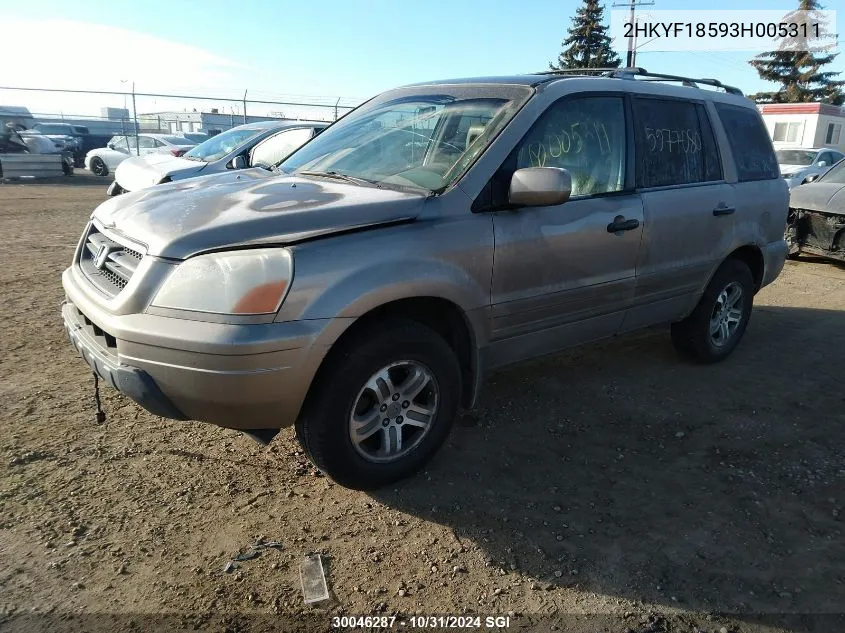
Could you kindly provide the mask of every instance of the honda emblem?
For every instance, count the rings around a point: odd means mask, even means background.
[[[106,262],[109,255],[110,250],[108,244],[102,244],[99,249],[95,258],[94,262],[96,269],[102,269]]]

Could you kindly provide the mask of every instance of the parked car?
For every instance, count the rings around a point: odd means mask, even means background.
[[[73,175],[75,163],[73,153],[66,149],[61,151],[55,142],[45,135],[24,131],[21,135],[22,140],[25,142],[30,154],[60,154],[62,157],[62,170],[64,174],[68,176]]]
[[[824,174],[836,163],[845,157],[841,152],[828,148],[783,148],[776,151],[780,171],[790,189],[813,180]]]
[[[391,90],[369,101],[327,128],[272,170],[254,168],[163,184],[108,200],[95,210],[62,281],[67,298],[62,309],[68,335],[95,373],[152,412],[172,419],[193,419],[242,430],[265,442],[291,424],[310,458],[325,473],[345,486],[374,489],[408,475],[425,465],[445,439],[459,407],[472,407],[485,375],[503,366],[648,326],[671,322],[672,341],[682,355],[706,364],[724,360],[739,344],[750,318],[755,293],[778,276],[784,264],[788,188],[779,173],[771,140],[753,101],[714,80],[693,80],[626,69],[599,76],[545,74],[435,82]],[[724,94],[692,84],[726,88]],[[427,139],[424,150],[409,141]]]
[[[136,156],[136,147],[140,148],[140,156],[158,155],[179,156],[193,148],[195,144],[187,138],[178,135],[150,134],[138,134],[137,147],[134,135],[120,135],[112,137],[104,148],[93,149],[86,154],[84,162],[84,167],[99,176],[105,176],[115,171],[118,165],[132,156]]]
[[[803,253],[817,255],[845,262],[845,158],[821,176],[815,179],[811,183],[794,188],[790,193],[790,206],[786,234],[790,258],[796,259]]]
[[[60,155],[62,172],[66,175],[73,175],[73,154],[67,150],[60,150],[55,142],[45,135],[35,133],[30,130],[21,130],[19,125],[13,122],[8,122],[0,130],[0,154],[6,153],[19,154],[41,154]],[[0,175],[2,175],[2,169],[0,169]]]
[[[80,135],[74,129],[74,125],[66,124],[38,123],[33,125],[31,129],[25,131],[31,133],[44,135],[51,139],[59,149],[75,151],[82,146]]]
[[[36,123],[31,128],[30,132],[46,135],[54,141],[61,150],[66,150],[73,153],[75,166],[82,167],[86,149],[86,139],[89,134],[88,127],[62,123]]]
[[[324,122],[296,121],[265,121],[238,126],[208,139],[180,157],[161,156],[134,158],[122,164],[115,174],[115,180],[107,191],[110,196],[163,183],[253,166],[273,166],[328,125]]]

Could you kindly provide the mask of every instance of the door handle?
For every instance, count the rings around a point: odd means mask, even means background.
[[[618,215],[614,220],[614,221],[607,225],[607,232],[619,235],[626,231],[633,230],[639,227],[639,219],[632,219],[626,220],[624,216]]]
[[[712,212],[714,216],[718,216],[731,215],[736,211],[735,207],[728,207],[723,204],[721,204],[715,208],[714,208]]]

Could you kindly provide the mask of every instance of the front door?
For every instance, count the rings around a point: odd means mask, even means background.
[[[566,168],[573,179],[572,199],[561,205],[494,212],[495,251],[492,286],[490,367],[505,364],[615,334],[621,324],[634,295],[636,266],[643,228],[643,211],[640,197],[627,186],[632,182],[628,172],[628,132],[623,96],[606,94],[562,99],[550,106],[515,149],[497,178],[506,181],[515,169],[541,166]]]

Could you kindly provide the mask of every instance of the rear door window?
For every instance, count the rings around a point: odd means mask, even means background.
[[[736,166],[739,181],[750,181],[776,179],[780,177],[777,159],[770,139],[762,119],[756,111],[748,108],[721,103],[716,103],[716,109],[726,133]]]
[[[636,181],[638,187],[645,188],[692,184],[722,180],[721,163],[714,135],[705,109],[701,104],[687,101],[638,97],[633,100],[635,138],[636,146]]]

